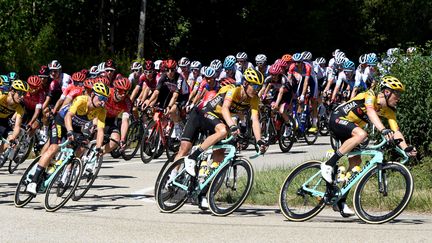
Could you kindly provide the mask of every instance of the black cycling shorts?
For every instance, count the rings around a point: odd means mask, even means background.
[[[121,119],[117,118],[106,118],[105,123],[104,133],[107,134],[117,133],[120,134],[121,128]]]
[[[352,137],[352,132],[358,125],[354,123],[347,120],[343,119],[338,112],[333,112],[330,117],[329,124],[329,128],[333,135],[339,140],[343,143],[348,139]]]
[[[200,131],[204,132],[208,132],[209,135],[215,133],[215,128],[218,124],[223,123],[219,118],[211,114],[200,111],[195,107],[190,113],[182,135],[181,141],[188,141],[194,143]]]
[[[9,124],[9,118],[0,118],[0,136],[4,138],[5,140],[7,137],[9,132],[12,131],[13,131],[13,129]]]

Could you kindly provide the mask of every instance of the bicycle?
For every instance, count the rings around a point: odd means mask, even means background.
[[[142,113],[136,119],[135,116],[130,117],[132,121],[130,124],[127,132],[126,139],[125,150],[121,151],[121,155],[124,160],[129,160],[133,158],[136,154],[140,148],[144,136],[144,132],[146,131],[147,122],[148,118],[148,114],[145,112],[141,112],[141,110],[138,111]]]
[[[147,126],[144,132],[141,143],[141,160],[146,164],[152,160],[160,157],[165,150],[168,160],[172,161],[176,152],[174,148],[178,148],[179,147],[174,145],[174,142],[171,138],[173,132],[174,122],[172,121],[164,114],[163,109],[159,108],[154,108],[155,115],[159,118],[150,122]]]
[[[93,184],[97,177],[101,168],[103,161],[103,157],[99,155],[99,154],[96,150],[96,140],[91,140],[87,146],[85,146],[86,151],[82,154],[81,160],[83,164],[83,171],[81,176],[77,187],[74,191],[72,198],[73,201],[77,201],[84,197]],[[110,134],[104,134],[104,140],[103,145],[105,145],[112,141],[116,143],[119,147],[119,143],[114,139],[110,138]]]
[[[230,214],[240,207],[249,194],[253,183],[254,173],[251,163],[245,158],[238,156],[235,143],[231,143],[233,136],[209,148],[198,157],[198,164],[200,165],[202,161],[211,158],[214,150],[225,149],[225,157],[218,167],[210,171],[203,181],[189,175],[186,171],[184,165],[184,158],[177,160],[169,167],[161,178],[156,191],[156,202],[161,212],[167,213],[171,213],[176,211],[184,205],[189,198],[194,202],[198,201],[200,196],[205,193],[209,204],[209,208],[212,213],[217,216],[226,216]],[[250,158],[258,156],[258,154]]]
[[[260,120],[261,128],[262,132],[262,136],[268,144],[273,144],[277,141],[282,152],[286,153],[291,149],[294,142],[294,140],[284,137],[284,130],[281,129],[284,122],[282,117],[276,112],[271,109],[270,105],[262,105],[262,110],[260,113],[262,116]]]
[[[321,176],[320,166],[322,162],[313,160],[304,163],[298,166],[288,175],[281,188],[279,200],[280,208],[283,214],[288,220],[295,221],[304,221],[312,218],[322,211],[325,205],[336,205],[339,200],[347,195],[352,187],[357,184],[353,196],[353,204],[356,215],[364,222],[374,224],[379,224],[387,222],[397,217],[407,206],[412,196],[413,190],[413,179],[411,173],[404,165],[409,159],[406,153],[396,145],[402,140],[397,140],[395,144],[387,141],[383,137],[383,141],[377,145],[368,147],[364,150],[350,152],[347,156],[354,155],[364,155],[373,156],[371,160],[366,162],[362,169],[357,173],[352,175],[345,184],[338,183],[336,179],[332,184],[327,184]],[[401,162],[385,161],[383,151],[387,146],[393,147],[402,157]]]
[[[68,140],[59,145],[60,151],[56,156],[55,161],[62,161],[60,165],[55,167],[55,171],[49,175],[47,172],[43,172],[37,184],[37,193],[45,193],[44,207],[46,211],[51,212],[56,211],[66,204],[73,194],[77,186],[82,173],[82,163],[80,159],[75,157],[74,154],[75,149],[79,146],[78,142],[72,143]],[[32,182],[32,178],[35,172],[40,156],[38,156],[30,165],[26,170],[20,180],[16,188],[14,198],[14,203],[16,207],[23,207],[29,203],[35,196],[26,192],[26,188],[28,184]]]

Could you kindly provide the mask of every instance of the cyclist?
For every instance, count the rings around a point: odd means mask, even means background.
[[[0,94],[7,94],[9,90],[10,86],[10,82],[8,76],[6,75],[0,75]]]
[[[218,59],[213,59],[215,60],[211,61],[209,68],[210,67],[214,69],[216,73],[215,76],[217,81],[219,81],[221,78],[222,66],[223,66],[222,62]]]
[[[335,88],[334,88],[331,100],[333,103],[337,101],[337,97],[339,93],[343,93],[344,91],[343,97],[348,99],[354,96],[350,96],[350,94],[353,90],[355,85],[354,76],[354,69],[355,65],[352,61],[346,60],[348,61],[345,61],[342,67],[343,67],[343,71],[338,74],[338,78],[336,82]]]
[[[222,71],[220,76],[219,76],[221,80],[225,78],[230,78],[235,79],[236,83],[236,85],[241,85],[243,80],[243,76],[241,72],[240,71],[236,69],[235,65],[236,63],[236,59],[233,55],[229,55],[224,59],[223,68],[224,70]]]
[[[21,80],[18,79],[13,81],[7,94],[0,94],[0,134],[2,138],[6,138],[11,144],[17,139],[20,132],[22,121],[25,111],[22,105],[23,99],[26,94],[29,90],[29,85]],[[15,122],[14,127],[11,127],[9,123],[9,119],[15,115]],[[0,148],[0,154],[2,154],[5,149],[9,146],[4,142]],[[12,134],[8,135],[11,130]]]
[[[267,59],[266,55],[262,54],[258,54],[255,58],[255,61],[256,65],[255,69],[259,71],[263,74],[265,78],[269,76],[269,73],[270,65],[267,65]]]
[[[290,122],[289,121],[288,112],[290,109],[291,102],[293,97],[293,88],[291,83],[289,83],[288,78],[283,74],[283,70],[281,66],[277,64],[273,64],[270,68],[269,72],[270,76],[265,79],[263,88],[260,92],[259,96],[262,97],[262,100],[270,99],[271,103],[271,108],[279,112],[286,123]],[[285,129],[283,136],[288,137],[289,135],[289,129]]]
[[[39,161],[33,177],[32,182],[28,184],[26,189],[28,193],[36,195],[37,183],[41,175],[48,166],[51,160],[58,151],[60,142],[66,138],[72,142],[74,139],[74,133],[80,133],[82,127],[91,122],[96,123],[97,129],[96,150],[100,153],[102,152],[101,147],[103,143],[106,112],[104,106],[109,96],[109,87],[99,81],[93,85],[93,92],[89,95],[82,95],[75,98],[72,104],[62,108],[56,116],[51,128],[51,133],[50,144],[45,153],[43,153]]]
[[[189,81],[188,78],[190,74],[190,64],[191,64],[190,60],[186,57],[183,57],[179,60],[178,65],[179,66],[177,71],[182,75],[183,79]],[[190,84],[188,83],[189,86],[193,87],[194,84]]]
[[[406,151],[409,156],[416,156],[416,149],[407,145],[396,121],[396,115],[395,108],[400,99],[400,95],[405,89],[404,85],[396,78],[391,76],[384,76],[381,81],[379,93],[375,93],[372,89],[367,92],[361,93],[349,101],[337,107],[330,116],[329,127],[335,136],[342,144],[339,148],[329,160],[321,164],[321,172],[322,176],[328,183],[332,183],[334,179],[334,170],[339,159],[344,155],[348,153],[356,147],[368,137],[367,133],[362,129],[369,121],[374,124],[378,131],[385,136],[387,140],[398,139],[404,140],[398,145]],[[349,171],[356,166],[360,165],[361,161],[360,156],[354,156],[349,158]],[[346,205],[345,200],[341,200],[338,206],[341,213],[352,215],[354,214]],[[387,118],[390,129],[386,128],[379,117]]]
[[[236,54],[236,58],[237,62],[236,65],[236,69],[240,71],[242,73],[244,73],[247,68],[254,68],[252,63],[247,61],[248,57],[248,55],[244,52],[239,52]]]
[[[141,76],[137,85],[135,89],[136,89],[142,87],[141,93],[140,94],[138,98],[138,105],[142,105],[153,92],[156,88],[158,82],[157,73],[153,62],[149,60],[147,60],[145,64],[144,72]],[[131,100],[133,101],[135,92],[135,90],[132,94]]]
[[[27,82],[29,86],[29,91],[24,97],[23,103],[26,111],[26,113],[23,118],[24,122],[25,120],[30,133],[32,135],[36,129],[40,127],[41,123],[42,112],[41,112],[44,101],[46,96],[45,91],[42,86],[42,80],[36,75],[28,77]],[[40,141],[44,143],[47,141]]]
[[[214,98],[214,97],[216,93],[219,88],[219,84],[216,80],[216,72],[213,68],[209,67],[210,68],[207,68],[205,73],[205,77],[201,83],[200,84],[197,90],[197,93],[194,98],[190,103],[190,104],[187,108],[187,112],[191,111],[197,104],[206,102],[210,99]],[[203,100],[204,96],[206,99],[206,101]]]
[[[55,113],[62,107],[72,102],[74,98],[75,98],[80,95],[82,95],[84,90],[83,83],[86,77],[85,76],[82,72],[76,72],[72,75],[71,80],[74,81],[70,84],[68,86],[63,92],[53,109],[53,113]]]
[[[67,74],[62,72],[62,65],[56,60],[52,60],[48,65],[49,70],[50,72],[50,76],[53,80],[57,80],[61,85],[61,87],[62,91],[66,89],[67,87],[71,82],[71,76]]]
[[[141,63],[137,62],[133,62],[131,66],[131,71],[132,71],[128,77],[133,87],[134,87],[139,83],[139,79],[142,74],[142,67]]]
[[[106,115],[105,128],[105,133],[110,134],[112,139],[119,142],[121,149],[124,148],[127,132],[129,125],[129,120],[130,114],[132,107],[132,103],[127,93],[131,87],[131,83],[129,79],[125,78],[119,78],[114,80],[114,88],[110,88],[110,95],[108,100],[105,105],[107,111]],[[104,151],[105,153],[109,153],[117,147],[117,143],[111,141],[105,146]],[[118,119],[115,119],[121,116],[121,126]]]
[[[101,69],[102,74],[99,74],[108,78],[110,85],[108,86],[112,87],[113,82],[116,76],[116,66],[115,62],[111,59],[109,59],[104,63],[104,67],[102,71]]]
[[[262,153],[264,153],[267,148],[266,142],[261,139],[261,131],[259,123],[259,98],[257,95],[263,84],[264,78],[260,72],[252,68],[248,68],[244,73],[245,83],[241,86],[227,85],[220,89],[217,95],[213,100],[209,101],[205,107],[200,111],[196,109],[191,113],[184,130],[180,149],[176,157],[178,159],[188,154],[199,129],[207,130],[210,134],[204,141],[192,154],[185,158],[185,166],[186,170],[190,175],[195,176],[196,161],[199,155],[205,150],[219,141],[226,137],[228,133],[227,126],[233,135],[239,134],[239,129],[232,117],[232,113],[243,113],[251,108],[251,116],[253,133]]]

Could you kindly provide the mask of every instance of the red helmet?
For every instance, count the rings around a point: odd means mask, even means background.
[[[221,79],[220,84],[221,87],[228,85],[234,84],[237,82],[233,79],[228,77],[229,78],[225,78]]]
[[[281,59],[277,59],[274,64],[276,64],[283,68],[283,67],[287,67],[288,65],[288,63]]]
[[[290,54],[286,54],[284,55],[283,55],[281,59],[286,62],[287,62],[287,63],[292,61],[292,56]]]
[[[86,69],[82,69],[80,72],[84,74],[86,78],[88,76],[89,72],[90,71]]]
[[[40,87],[42,83],[42,81],[39,76],[35,75],[30,76],[27,80],[27,82],[30,86],[35,87]]]
[[[84,81],[86,77],[85,74],[84,74],[80,71],[81,72],[77,72],[73,73],[72,77],[71,77],[74,82],[82,82]]]
[[[271,66],[269,70],[269,73],[272,75],[277,75],[282,74],[283,71],[281,66],[278,64],[275,64],[271,65]]]
[[[115,79],[114,82],[114,88],[115,88],[127,91],[128,90],[131,88],[131,83],[129,79],[127,78],[121,77],[123,78]]]
[[[90,89],[94,88],[93,87],[93,84],[95,79],[91,78],[89,78],[85,80],[84,83],[84,87]]]
[[[156,68],[155,67],[154,63],[150,60],[146,60],[145,63],[144,70],[148,71],[152,71]]]
[[[110,86],[110,82],[108,78],[106,77],[104,77],[100,76],[102,77],[97,77],[94,81],[93,83],[100,82],[104,83],[105,85]]]
[[[49,76],[50,72],[48,66],[44,65],[42,65],[38,73],[38,76],[44,78],[50,77]]]
[[[177,64],[175,60],[169,59],[165,61],[165,68],[168,69],[175,69],[177,68]]]

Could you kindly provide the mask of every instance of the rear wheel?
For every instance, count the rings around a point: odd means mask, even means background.
[[[324,194],[326,191],[326,183],[324,179],[322,179],[320,169],[321,161],[315,161],[308,161],[296,167],[288,176],[283,184],[280,192],[279,203],[281,211],[286,218],[293,221],[305,221],[317,215],[325,206],[323,198],[312,194],[309,189]]]
[[[97,177],[102,165],[103,159],[102,157],[98,157],[95,155],[93,155],[93,158],[86,159],[84,162],[83,167],[83,171],[79,181],[79,183],[73,194],[72,199],[74,201],[80,200],[88,191],[91,187]],[[90,148],[91,150],[94,148]]]
[[[282,152],[285,152],[283,153],[289,152],[292,147],[295,140],[295,133],[293,125],[296,122],[290,116],[290,122],[288,123],[283,123],[279,132],[278,141],[279,146]]]
[[[47,188],[45,199],[45,203],[44,205],[47,212],[53,212],[59,209],[66,204],[73,194],[77,186],[78,186],[79,180],[82,174],[82,163],[78,158],[73,158],[58,171]]]
[[[38,156],[28,167],[25,171],[20,180],[16,188],[14,198],[14,203],[16,207],[23,207],[29,203],[34,197],[34,196],[28,193],[27,194],[26,188],[28,184],[32,181],[32,177],[36,169],[37,164],[40,158],[40,156]]]
[[[155,197],[156,199],[157,205],[162,212],[166,213],[170,213],[174,212],[183,206],[187,199],[188,192],[182,188],[174,184],[174,182],[184,186],[188,188],[190,184],[191,180],[191,176],[186,172],[184,165],[184,159],[179,159],[170,166],[165,172],[161,178],[158,184]]]
[[[150,133],[148,137],[144,137],[142,142],[141,145],[141,160],[146,164],[148,163],[155,158],[156,154],[160,148],[159,147],[160,140],[160,136],[157,130],[157,126],[156,124],[148,129]]]
[[[249,161],[243,158],[240,158],[230,164],[229,164],[220,170],[211,183],[207,195],[209,203],[209,207],[213,214],[220,216],[225,216],[230,214],[240,207],[246,199],[249,194],[252,187],[254,176],[253,168]]]

